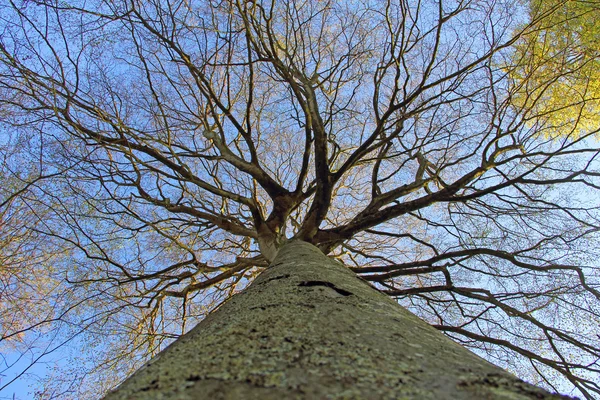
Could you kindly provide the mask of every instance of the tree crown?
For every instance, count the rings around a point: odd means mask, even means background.
[[[73,1],[33,0],[0,6],[0,118],[2,122],[1,216],[2,344],[26,352],[51,339],[83,343],[90,352],[74,373],[85,381],[76,396],[93,386],[93,374],[124,376],[253,279],[272,260],[281,244],[292,237],[311,242],[452,338],[536,384],[590,398],[600,393],[597,330],[600,319],[598,262],[598,135],[597,7],[590,3],[532,1],[528,8],[515,1],[296,1]],[[60,379],[51,379],[40,397],[59,389]]]

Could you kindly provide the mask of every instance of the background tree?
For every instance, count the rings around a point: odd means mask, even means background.
[[[23,286],[48,301],[20,315],[16,325],[3,313],[1,345],[10,346],[35,334],[56,344],[69,339],[88,351],[75,353],[77,385],[52,377],[39,396],[70,393],[79,398],[98,395],[97,377],[112,374],[122,378],[249,282],[270,263],[279,246],[291,237],[311,242],[458,342],[535,384],[589,398],[600,393],[598,327],[600,322],[598,260],[598,126],[590,122],[596,95],[570,96],[564,83],[577,79],[598,54],[561,68],[538,68],[538,39],[560,24],[554,20],[558,7],[528,12],[519,2],[455,1],[244,2],[240,1],[75,1],[32,0],[0,6],[0,113],[3,124],[3,174],[16,182],[3,190],[3,236],[2,307],[22,306]],[[580,52],[581,42],[557,39],[551,54]],[[589,26],[581,24],[581,37],[593,37]],[[584,118],[573,118],[563,110],[580,110]]]
[[[598,75],[600,59],[597,43],[600,36],[600,23],[597,18],[600,13],[600,5],[596,2],[572,1],[541,1],[533,0],[529,5],[530,20],[537,21],[531,33],[524,35],[518,43],[509,69],[518,89],[515,103],[522,107],[532,107],[533,118],[542,116],[555,127],[554,131],[546,134],[562,135],[566,132],[586,132],[597,128],[600,122],[598,118],[600,111],[600,80]]]

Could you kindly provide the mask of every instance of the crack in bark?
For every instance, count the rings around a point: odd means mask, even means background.
[[[302,281],[304,282],[300,282],[299,287],[306,287],[321,286],[328,287],[332,289],[338,293],[343,296],[348,296],[353,295],[353,293],[344,289],[339,288],[334,285],[333,283],[324,281]]]

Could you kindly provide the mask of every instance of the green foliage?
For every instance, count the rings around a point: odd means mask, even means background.
[[[579,135],[592,130],[597,130],[600,122],[600,53],[598,45],[600,41],[600,3],[592,1],[565,0],[531,0],[529,7],[529,24],[521,40],[517,42],[509,71],[514,83],[514,102],[518,107],[528,109],[533,120],[542,120],[548,129],[546,133],[551,136]]]

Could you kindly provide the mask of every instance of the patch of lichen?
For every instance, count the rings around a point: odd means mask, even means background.
[[[348,270],[319,253],[313,246],[301,243],[285,250],[276,260],[276,265],[265,272],[243,293],[235,296],[193,330],[161,354],[157,361],[138,373],[109,399],[193,399],[206,398],[237,399],[435,399],[441,398],[472,399],[508,399],[503,392],[514,389],[515,398],[535,398],[539,393],[529,395],[516,386],[486,383],[476,379],[493,376],[513,383],[517,380],[444,337],[440,333],[358,279]]]

